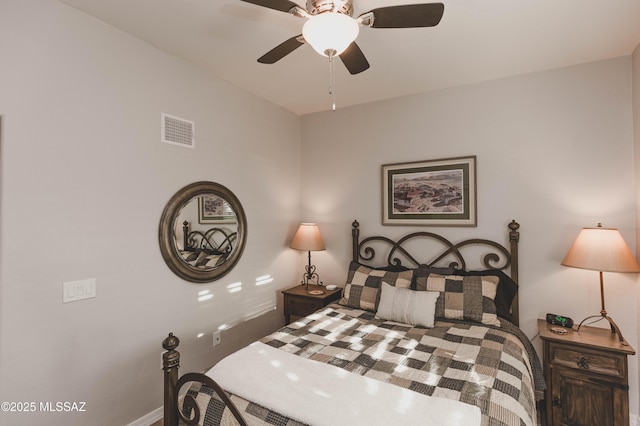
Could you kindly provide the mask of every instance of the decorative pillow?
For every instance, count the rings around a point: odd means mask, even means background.
[[[452,274],[467,276],[487,276],[494,275],[498,277],[499,279],[496,295],[494,302],[496,307],[496,312],[498,316],[512,322],[511,307],[514,298],[518,291],[518,284],[501,270],[491,270],[471,271],[457,270]]]
[[[339,302],[340,304],[354,308],[372,311],[376,311],[378,306],[380,295],[380,287],[383,281],[394,287],[409,289],[413,274],[413,270],[394,272],[374,269],[352,261],[350,265],[346,284],[344,290],[343,297]]]
[[[204,251],[194,252],[186,251],[182,251],[181,253],[185,261],[195,268],[199,268],[203,269],[210,268],[218,266],[225,261],[226,257],[227,256],[223,256],[214,254],[209,254]]]
[[[442,275],[479,276],[495,276],[499,279],[496,294],[494,301],[497,316],[512,322],[511,307],[514,298],[518,291],[518,284],[502,271],[494,269],[475,271],[468,271],[456,269],[445,270],[448,268],[430,268],[422,265],[414,271],[414,281],[412,288],[419,291],[425,291],[427,279],[430,274],[434,273]]]
[[[379,270],[391,272],[401,272],[411,270],[413,269],[406,267],[402,265],[388,265],[386,266],[374,268],[375,270]]]
[[[421,291],[419,292],[408,289],[392,287],[383,281],[381,288],[381,295],[376,317],[382,319],[400,322],[405,324],[416,325],[430,328],[434,326],[434,321],[436,301],[439,296],[438,292]]]
[[[412,289],[420,291],[426,291],[426,279],[430,274],[447,275],[454,275],[454,267],[433,267],[422,264],[414,270],[414,275],[412,285]]]
[[[494,301],[499,280],[497,276],[470,276],[429,274],[426,280],[426,290],[441,292],[436,304],[435,316],[440,318],[466,320],[473,321],[489,325],[500,325],[496,312]]]

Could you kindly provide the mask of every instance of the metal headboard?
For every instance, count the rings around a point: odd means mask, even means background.
[[[198,231],[189,231],[189,221],[183,221],[183,246],[185,251],[195,251],[202,250],[212,254],[228,255],[232,250],[237,236],[237,232],[230,232],[222,228],[213,227],[204,232]],[[223,240],[218,245],[216,238]]]
[[[360,223],[355,219],[352,225],[352,257],[354,262],[371,264],[379,266],[396,266],[417,267],[423,265],[430,267],[448,267],[456,269],[467,270],[468,263],[463,254],[467,248],[474,247],[479,248],[484,252],[481,256],[481,263],[485,269],[501,270],[509,275],[514,282],[518,283],[518,262],[519,224],[513,219],[508,225],[509,248],[495,241],[484,239],[473,238],[454,243],[439,234],[423,231],[411,233],[402,237],[396,241],[385,236],[371,236],[360,241]],[[519,324],[519,307],[518,296],[516,293],[511,306],[511,312],[515,325]],[[410,242],[418,240],[422,242],[419,250],[407,248]],[[381,259],[386,252],[385,264],[381,265]],[[376,259],[377,252],[384,252]],[[417,257],[418,250],[423,257]]]

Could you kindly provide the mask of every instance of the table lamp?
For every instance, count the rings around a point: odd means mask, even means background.
[[[625,273],[640,272],[640,266],[631,252],[619,231],[615,228],[603,228],[600,223],[594,228],[583,228],[565,257],[561,263],[563,265],[576,268],[599,271],[601,304],[600,314],[590,316],[581,321],[577,329],[586,321],[593,318],[605,319],[609,322],[612,333],[616,333],[622,345],[628,345],[616,323],[609,317],[605,308],[603,277],[603,272],[621,272]]]
[[[320,251],[325,250],[325,246],[317,224],[313,223],[301,223],[289,246],[289,247],[297,250],[308,251],[308,264],[305,268],[305,272],[301,284],[305,285],[307,292],[311,294],[322,294],[325,292],[318,288],[309,291],[309,283],[314,281],[317,286],[323,285],[315,271],[316,267],[311,264],[311,251]]]

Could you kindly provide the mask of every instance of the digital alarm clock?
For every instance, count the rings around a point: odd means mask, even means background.
[[[549,324],[563,326],[561,327],[571,328],[574,324],[573,320],[570,318],[555,314],[547,313],[546,316],[546,320]]]

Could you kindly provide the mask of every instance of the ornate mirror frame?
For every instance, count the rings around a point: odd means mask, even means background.
[[[213,182],[202,181],[190,184],[179,190],[168,202],[161,216],[159,227],[159,244],[162,257],[170,269],[179,277],[190,282],[203,283],[214,281],[226,275],[238,262],[245,247],[247,230],[246,218],[243,207],[234,193],[224,186]],[[197,197],[211,194],[226,200],[235,213],[237,221],[237,234],[235,246],[223,263],[208,270],[200,270],[190,265],[182,258],[178,252],[175,233],[178,217],[184,206]]]

